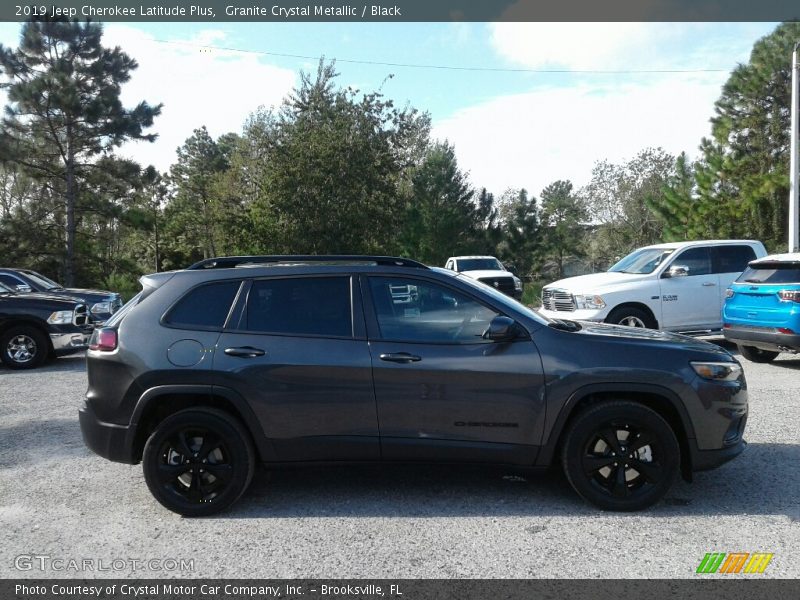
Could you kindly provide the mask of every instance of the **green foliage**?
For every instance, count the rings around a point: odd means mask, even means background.
[[[569,181],[559,180],[547,186],[541,193],[541,200],[542,206],[541,213],[543,245],[545,254],[554,260],[557,274],[559,278],[564,277],[564,262],[566,257],[582,255],[584,225],[588,217],[588,212],[581,197],[574,193],[573,184]]]
[[[81,221],[87,217],[98,230],[106,229],[94,216],[115,217],[119,213],[114,203],[126,197],[132,164],[114,159],[113,150],[129,139],[153,140],[155,135],[143,133],[160,111],[160,106],[151,106],[144,102],[131,109],[123,108],[120,99],[121,88],[138,64],[120,49],[102,47],[102,27],[94,22],[81,23],[57,19],[32,21],[23,24],[19,46],[16,50],[0,45],[0,67],[4,76],[8,102],[0,131],[0,160],[12,170],[18,169],[41,188],[34,201],[40,214],[45,213],[39,234],[46,233],[62,243],[63,273],[66,284],[73,284],[79,275],[76,256],[89,256],[97,234],[104,235]],[[88,275],[92,265],[83,265]]]
[[[498,211],[499,226],[502,236],[502,240],[497,246],[499,257],[507,264],[511,265],[519,275],[526,278],[531,276],[538,263],[540,249],[541,245],[539,212],[536,198],[528,195],[527,189],[522,188],[517,190],[512,189],[506,190],[500,200]]]

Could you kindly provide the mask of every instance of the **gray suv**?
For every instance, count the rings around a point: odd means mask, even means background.
[[[741,366],[725,349],[681,335],[594,323],[547,319],[489,286],[449,270],[428,267],[408,259],[374,256],[262,256],[212,258],[181,271],[144,276],[142,291],[93,334],[88,353],[88,393],[79,418],[86,445],[104,458],[130,464],[141,462],[148,488],[166,508],[187,516],[209,515],[230,506],[246,491],[258,461],[268,466],[375,461],[492,463],[541,469],[560,463],[571,485],[583,498],[606,510],[644,509],[662,498],[678,475],[716,467],[743,451],[748,392]]]

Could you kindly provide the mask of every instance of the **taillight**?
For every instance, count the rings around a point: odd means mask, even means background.
[[[778,293],[779,298],[783,301],[786,301],[800,303],[800,290],[780,290]]]
[[[780,328],[776,328],[776,331],[781,334],[792,335],[796,334],[795,333],[792,329],[783,327],[778,327]]]
[[[94,330],[89,343],[89,349],[99,351],[112,351],[116,349],[118,343],[117,330],[113,328],[101,328]]]
[[[735,294],[734,290],[730,288],[729,287],[726,291],[726,298],[730,298],[734,296]]]

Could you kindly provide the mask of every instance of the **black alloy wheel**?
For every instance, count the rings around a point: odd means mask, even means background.
[[[676,479],[680,463],[680,449],[674,433],[669,425],[658,413],[638,403],[627,401],[612,401],[594,405],[578,415],[569,426],[562,451],[562,460],[565,473],[572,486],[584,499],[606,510],[625,511],[639,510],[652,505],[663,497]]]
[[[235,502],[244,492],[252,479],[255,463],[255,453],[248,433],[236,419],[224,412],[212,409],[191,409],[175,413],[160,423],[148,440],[143,453],[143,470],[148,487],[156,499],[168,509],[186,516],[207,516],[225,509]]]

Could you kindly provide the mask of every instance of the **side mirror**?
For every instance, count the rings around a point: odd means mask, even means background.
[[[512,340],[517,337],[518,331],[514,320],[505,316],[496,316],[490,323],[488,327],[481,336],[485,339],[498,342]]]
[[[21,284],[16,286],[17,291],[22,292],[32,292],[32,288],[28,285],[24,284]]]
[[[668,278],[684,277],[689,275],[689,267],[684,265],[672,265],[669,269],[665,275]]]

